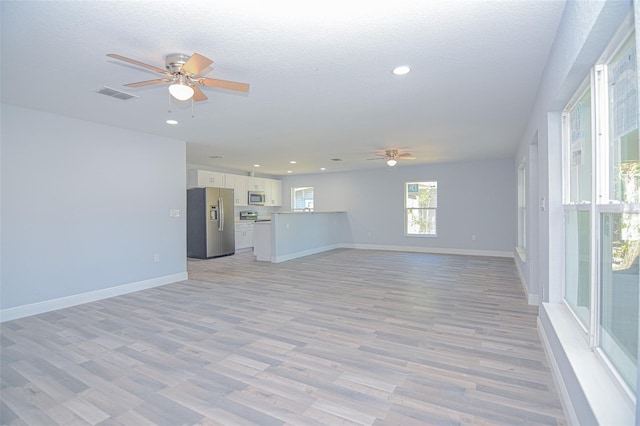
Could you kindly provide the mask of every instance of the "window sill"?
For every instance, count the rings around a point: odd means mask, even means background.
[[[584,336],[565,306],[558,304],[542,303],[539,321],[539,329],[544,346],[550,361],[552,370],[569,424],[635,424],[635,405],[596,355],[590,348]]]

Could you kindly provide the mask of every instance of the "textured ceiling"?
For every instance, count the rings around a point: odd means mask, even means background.
[[[330,171],[386,167],[382,161],[367,161],[375,150],[405,147],[417,157],[411,164],[420,163],[513,157],[528,117],[565,2],[553,0],[460,1],[456,0],[338,1],[234,1],[139,2],[83,1],[1,1],[1,93],[3,102],[187,141],[188,163],[275,175],[318,172],[321,166]],[[115,53],[163,68],[166,53],[199,53],[215,61],[207,77],[250,83],[251,89],[245,94],[204,87],[208,102],[171,102],[165,85],[131,89],[122,86],[127,83],[158,78],[158,74],[105,56]],[[96,93],[103,85],[136,95],[126,102]],[[390,72],[397,65],[411,65],[412,73],[397,77]],[[180,121],[176,127],[165,124],[167,117]]]

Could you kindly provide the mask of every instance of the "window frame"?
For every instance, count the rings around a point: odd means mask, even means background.
[[[313,212],[315,205],[315,188],[312,186],[302,186],[298,187],[291,187],[291,211],[296,212]],[[305,203],[305,207],[298,208],[296,202],[296,192],[306,190],[311,189],[314,196],[310,199],[312,206],[308,207],[308,200],[304,199]]]
[[[517,206],[517,243],[516,250],[521,260],[525,262],[527,258],[526,254],[527,240],[527,223],[528,207],[527,202],[528,192],[527,188],[528,180],[528,157],[524,157],[518,167],[517,198],[518,205]]]
[[[429,238],[438,238],[438,222],[437,218],[438,200],[438,180],[424,180],[422,181],[415,181],[405,182],[403,188],[403,200],[404,207],[403,211],[404,221],[404,236],[408,237]],[[407,207],[409,185],[412,184],[427,184],[425,185],[435,184],[436,192],[436,199],[434,207]],[[429,210],[433,210],[434,229],[434,233],[426,233],[422,234],[418,233],[409,233],[408,212],[409,209]]]
[[[594,290],[594,277],[597,277],[597,262],[593,259],[597,249],[597,242],[591,232],[594,225],[595,216],[593,211],[595,180],[595,155],[591,155],[591,199],[587,202],[580,202],[572,199],[571,188],[571,160],[572,156],[571,147],[571,113],[575,104],[581,100],[590,91],[591,127],[591,140],[590,148],[593,154],[597,143],[595,139],[596,135],[595,104],[595,87],[593,82],[594,74],[593,70],[580,85],[564,109],[562,115],[562,203],[563,225],[562,251],[563,255],[562,282],[562,303],[568,310],[580,329],[584,337],[593,349],[595,345],[596,337],[591,330],[597,329],[594,317],[594,304],[598,302],[593,298]],[[582,212],[590,212],[589,234],[590,238],[589,257],[590,266],[589,271],[589,292],[590,298],[588,323],[584,324],[580,318],[580,314],[575,311],[566,297],[567,284],[566,279],[566,269],[567,265],[566,252],[566,221],[567,215],[574,212],[578,214]]]

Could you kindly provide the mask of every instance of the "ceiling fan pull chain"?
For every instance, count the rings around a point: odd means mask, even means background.
[[[171,102],[171,96],[172,98],[171,94],[169,94],[168,99],[168,112],[170,113],[174,112],[172,111]]]

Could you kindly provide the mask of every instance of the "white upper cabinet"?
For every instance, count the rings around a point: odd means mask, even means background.
[[[238,176],[240,175],[226,174],[225,175],[225,182],[226,188],[235,189],[236,185],[236,176],[240,177]]]
[[[204,170],[190,169],[187,175],[187,187],[217,187],[234,189],[234,206],[248,206],[248,191],[265,191],[265,206],[282,206],[282,181],[278,180],[242,175],[231,174]]]
[[[226,174],[225,179],[229,188],[234,188],[234,206],[248,206],[248,191],[247,186],[249,177],[247,176],[231,174]]]
[[[249,181],[248,190],[251,191],[265,191],[265,180],[267,179],[256,177],[248,177],[248,183]]]
[[[282,181],[273,179],[265,179],[265,206],[282,206]]]
[[[188,171],[187,180],[187,184],[188,188],[199,187],[225,187],[225,175],[224,173],[208,171],[204,170],[198,170],[192,169]]]

